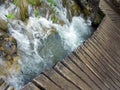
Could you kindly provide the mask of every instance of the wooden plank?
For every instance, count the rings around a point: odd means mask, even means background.
[[[34,84],[43,88],[46,90],[61,90],[61,88],[59,87],[49,79],[44,75],[42,74],[40,75],[34,79],[33,78],[33,82]]]
[[[107,20],[105,21],[104,25],[102,25],[100,34],[104,34],[107,35],[108,37],[110,37],[110,38],[120,38],[120,30],[114,26],[112,22],[111,22],[107,16]],[[120,44],[120,42],[118,42],[114,40],[115,42]],[[120,41],[118,40],[118,41]],[[114,35],[113,34],[114,34]],[[112,35],[112,36],[111,36]],[[114,36],[114,37],[113,36]]]
[[[66,78],[70,81],[72,82],[81,89],[84,90],[92,90],[90,86],[89,86],[84,82],[85,81],[81,79],[83,78],[80,78],[68,69],[61,63],[60,62],[58,63],[57,64],[55,67],[56,70],[60,73]]]
[[[79,51],[80,52],[79,55],[80,55],[80,58],[82,56],[84,58],[84,62],[87,63],[89,65],[89,67],[93,69],[93,71],[96,73],[96,75],[98,75],[99,77],[103,82],[107,83],[111,89],[115,90],[115,87],[112,85],[112,83],[110,82],[110,79],[103,74],[103,71],[100,68],[98,68],[98,65],[91,59],[91,57],[89,57],[87,53],[84,52],[84,50],[87,50],[84,48],[84,45],[82,47],[83,50],[82,50],[82,52]],[[85,61],[86,58],[86,61]],[[81,54],[80,54],[81,53]]]
[[[90,40],[84,44],[84,49],[85,47],[84,51],[85,49],[87,54],[88,53],[91,57],[92,59],[93,60],[97,63],[100,70],[99,71],[101,70],[101,74],[106,78],[108,78],[108,80],[115,88],[119,89],[119,86],[120,84],[117,78],[113,76],[115,76],[115,72],[114,74],[112,74],[110,69],[105,67],[105,66],[104,67],[103,69],[103,65],[105,64],[106,65],[110,65],[108,64],[107,63],[106,61],[106,63],[104,62],[103,61],[107,59],[103,59],[105,58],[103,54],[101,57],[101,53],[97,50],[96,49],[97,45],[93,46],[94,45],[91,45],[90,41],[92,40]],[[99,60],[101,62],[102,60],[103,63],[102,63],[103,64],[99,63]],[[95,58],[93,58],[94,56]],[[103,58],[101,58],[102,56]],[[96,47],[95,48],[95,46],[96,46]],[[100,51],[101,51],[101,50],[100,49]],[[92,55],[93,56],[91,56],[91,55]],[[95,57],[95,56],[96,56],[97,57]],[[109,70],[110,70],[110,71],[109,72]]]
[[[89,68],[89,66],[87,64],[82,61],[82,58],[78,57],[78,55],[76,54],[77,52],[76,50],[75,53],[70,55],[70,57],[71,59],[79,68],[82,69],[91,79],[96,85],[97,86],[103,90],[108,90],[110,87],[105,83],[103,81],[101,81],[101,79],[96,75],[96,73],[93,72],[93,70],[91,68]],[[76,49],[77,50],[77,49]]]
[[[109,57],[113,58],[113,63],[116,61],[117,64],[120,64],[119,61],[120,63],[119,59],[120,59],[118,54],[117,56],[114,52],[116,51],[112,50],[115,48],[110,46],[111,45],[107,46],[108,44],[106,40],[106,43],[101,43],[103,42],[101,37],[100,39],[96,38],[96,34],[94,38],[97,42],[98,43],[103,46],[101,47],[105,49],[103,50],[107,50],[105,51],[111,56]],[[106,46],[106,44],[107,44],[107,45]],[[107,48],[108,47],[110,48]],[[118,67],[119,67],[119,66],[118,65]]]
[[[92,38],[93,39],[89,41],[94,47],[95,45],[96,43],[97,45],[97,47],[95,47],[98,51],[99,50],[99,51],[102,55],[102,56],[98,57],[100,58],[105,56],[103,56],[104,55],[107,56],[106,60],[102,60],[101,62],[103,62],[102,65],[106,64],[107,67],[106,68],[108,68],[109,68],[110,72],[114,72],[113,76],[114,76],[119,80],[120,80],[119,76],[120,78],[120,75],[116,69],[118,66],[117,67],[116,63],[113,63],[115,62],[110,59],[112,59],[108,54],[104,48],[94,39]],[[110,67],[109,64],[111,64],[112,62],[115,66],[115,68],[110,65]],[[105,67],[103,65],[104,69]],[[100,49],[97,48],[99,47]],[[118,76],[115,76],[116,75]]]
[[[106,36],[104,37],[103,34],[101,34],[102,31],[100,32],[99,35],[98,34],[97,35],[94,34],[95,37],[100,37],[96,39],[99,39],[98,41],[100,41],[100,43],[105,44],[102,46],[105,47],[106,50],[106,47],[108,47],[109,46],[110,48],[107,48],[108,50],[107,49],[108,53],[112,53],[113,55],[115,55],[116,58],[113,57],[116,60],[116,62],[120,62],[120,61],[118,60],[120,57],[119,57],[119,52],[120,50],[118,49],[119,48],[119,43],[116,43],[116,40],[117,40],[117,42],[119,42],[118,40],[119,40],[119,38],[117,39],[117,37],[116,36],[118,35],[116,35],[114,36],[114,33],[111,32],[113,35],[112,36],[109,36],[107,35],[107,37],[109,37],[109,40],[106,40]],[[113,38],[116,37],[116,39],[112,39]],[[112,50],[112,51],[108,51],[108,50]],[[109,33],[110,31],[106,32]],[[104,42],[107,42],[107,43],[104,43]],[[115,52],[118,51],[118,53]],[[110,47],[112,45],[112,47]],[[116,46],[118,47],[116,48]],[[103,28],[104,31],[104,28]],[[113,43],[113,42],[115,42]],[[107,44],[107,43],[109,43]],[[114,48],[112,49],[112,48]],[[116,48],[116,50],[115,49]],[[110,29],[109,30],[110,30]],[[101,36],[102,36],[102,37]],[[100,39],[99,38],[100,38]],[[111,40],[110,40],[111,39]],[[118,45],[118,46],[117,45]],[[113,53],[114,52],[114,53]],[[113,63],[114,63],[114,62]]]
[[[36,86],[32,83],[31,82],[29,83],[22,88],[21,90],[42,90]]]
[[[108,62],[113,66],[111,67],[115,67],[113,68],[116,69],[115,72],[117,70],[116,74],[117,72],[119,75],[120,71],[120,67],[118,65],[120,64],[118,63],[119,61],[119,57],[115,56],[114,53],[111,52],[111,50],[108,50],[111,48],[106,48],[104,45],[104,43],[101,43],[101,40],[97,38],[94,38],[96,42],[96,39],[98,44],[99,42],[99,46],[101,46],[107,53],[107,54],[105,53],[107,56],[111,61]],[[108,53],[110,55],[107,55]],[[117,60],[118,60],[118,61],[117,61]]]
[[[118,13],[120,16],[120,8],[113,3],[112,4],[111,0],[105,0],[106,3],[110,5],[109,6],[115,10],[117,14]]]
[[[115,49],[115,45],[116,46],[119,47],[119,44],[115,44],[113,40],[115,39],[113,39],[110,43],[110,40],[106,40],[106,38],[102,35],[102,38],[100,35],[102,34],[99,35],[94,35],[94,39],[95,39],[99,42],[109,55],[110,57],[111,55],[111,58],[115,58],[113,59],[113,64],[116,60],[117,63],[115,64],[120,64],[119,61],[120,63],[119,59],[119,55],[116,55],[115,52],[117,52],[113,49]],[[111,43],[114,43],[113,47],[112,45],[111,47]],[[112,57],[112,56],[114,55],[115,57],[116,58]],[[120,50],[118,49],[116,48],[116,50]],[[97,39],[97,37],[98,37],[98,38]],[[104,43],[105,42],[107,43]],[[109,48],[108,49],[108,47],[109,47]],[[113,54],[113,52],[114,52],[114,53]],[[114,60],[115,60],[115,61],[114,62]],[[119,67],[119,66],[118,65],[118,67]],[[120,69],[119,68],[119,70],[120,70]],[[117,46],[117,45],[118,45],[118,46]]]
[[[104,65],[104,63],[102,63],[104,60],[103,56],[99,56],[99,53],[98,50],[96,51],[96,49],[91,44],[87,43],[87,44],[84,44],[85,52],[88,53],[88,55],[90,55],[91,58],[92,58],[92,60],[94,60],[94,62],[96,62],[97,65],[98,65],[98,67],[100,67],[104,71],[104,69],[106,69],[103,65]],[[89,47],[85,45],[88,45],[89,44]],[[91,41],[91,40],[88,40]],[[96,46],[96,45],[95,45]],[[95,53],[95,54],[94,54]],[[101,61],[102,61],[102,62]]]
[[[67,80],[57,72],[53,69],[50,70],[44,73],[47,77],[48,77],[61,88],[63,89],[61,90],[82,90],[80,89]],[[55,89],[54,88],[54,90],[55,90]]]
[[[100,40],[102,44],[103,43],[107,48],[107,45],[109,45],[109,47],[112,47],[107,49],[111,49],[113,51],[119,56],[120,50],[119,52],[120,48],[119,46],[118,48],[119,43],[119,36],[118,38],[116,34],[115,36],[114,32],[111,38],[110,36],[103,33],[98,34],[100,35],[93,35],[99,37],[98,39],[102,39]],[[118,42],[114,41],[117,40]],[[117,39],[114,39],[115,37]],[[117,52],[114,51],[117,50]],[[114,38],[112,38],[113,36]],[[112,32],[111,31],[111,33],[112,33]],[[101,36],[102,36],[102,37],[101,38]],[[107,43],[104,43],[105,42]]]
[[[120,52],[120,50],[119,52],[120,48],[119,45],[118,47],[119,43],[113,41],[112,43],[112,40],[118,40],[113,38],[112,38],[108,38],[110,39],[106,41],[105,46],[106,48],[108,44],[110,48],[107,48],[113,51],[118,57]],[[102,38],[104,38],[103,36]],[[114,37],[114,34],[113,35]],[[99,37],[99,36],[98,35],[98,37]],[[115,37],[116,37],[116,36],[115,35]],[[118,37],[118,39],[119,39],[119,38]],[[105,40],[104,39],[104,41],[105,41]],[[110,42],[110,40],[111,40],[111,41]],[[102,42],[103,42],[103,41],[102,40]],[[116,52],[115,53],[115,51],[116,51]]]
[[[120,27],[120,22],[119,24],[120,20],[119,21],[120,17],[118,14],[119,13],[114,12],[116,11],[112,9],[104,0],[100,0],[100,5],[99,5],[103,12],[110,17],[113,22],[114,24],[115,22],[115,24],[119,29]],[[113,18],[116,17],[118,18]]]
[[[103,64],[102,62],[102,64],[104,65],[104,70],[106,67],[107,70],[105,71],[109,74],[107,75],[110,75],[110,78],[114,80],[114,81],[118,86],[120,89],[120,75],[116,69],[116,68],[111,67],[111,65],[109,65],[109,61],[111,60],[108,60],[104,59],[104,63],[102,59]],[[102,52],[100,53],[104,54],[106,53]],[[106,56],[106,55],[105,54],[105,56]],[[102,56],[101,55],[101,57],[102,57]],[[113,62],[114,62],[114,61],[113,60]],[[117,68],[117,65],[116,66]]]
[[[111,84],[108,80],[108,78],[106,78],[100,73],[102,73],[100,69],[95,67],[97,67],[97,66],[95,62],[94,63],[90,57],[86,57],[87,54],[82,50],[84,49],[82,49],[79,51],[78,49],[77,54],[80,59],[81,57],[81,61],[82,59],[84,63],[87,64],[90,69],[95,73],[97,77],[99,77],[100,80],[106,85],[107,84],[110,88],[114,90],[115,88],[115,87],[111,85]],[[84,46],[83,44],[82,48]]]
[[[120,74],[118,70],[119,70],[119,63],[115,61],[114,57],[111,55],[109,53],[106,48],[105,48],[100,44],[102,43],[98,43],[100,42],[93,37],[94,38],[91,43],[94,45],[96,43],[98,47],[103,51],[101,52],[100,50],[101,53],[105,55],[107,59],[106,62],[108,62],[113,68],[110,69],[114,69],[112,70],[120,76]],[[108,59],[109,59],[109,60],[108,61]]]
[[[75,62],[71,62],[73,61],[68,58],[65,58],[65,60],[63,62],[65,66],[66,66],[73,72],[78,76],[83,79],[87,84],[88,82],[88,85],[90,85],[92,89],[93,90],[101,90],[92,80],[86,73],[85,74],[83,70],[76,66],[77,65],[73,63]]]

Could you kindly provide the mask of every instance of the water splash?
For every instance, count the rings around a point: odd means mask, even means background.
[[[72,51],[85,41],[87,38],[91,36],[91,24],[90,20],[87,20],[87,21],[82,18],[82,16],[75,16],[73,17],[71,23],[69,20],[67,16],[67,9],[63,7],[62,2],[61,0],[56,0],[54,1],[58,4],[57,5],[55,8],[59,13],[58,15],[59,19],[64,21],[64,25],[53,23],[50,17],[49,19],[47,13],[45,17],[41,16],[40,18],[35,17],[35,16],[32,10],[34,10],[34,7],[30,6],[29,7],[29,17],[27,25],[23,22],[19,20],[9,20],[4,16],[9,13],[10,13],[14,10],[18,10],[15,5],[14,5],[11,3],[9,3],[9,7],[7,8],[6,9],[4,4],[0,6],[0,12],[1,10],[0,17],[9,22],[8,24],[9,28],[9,32],[17,41],[18,55],[19,53],[20,59],[18,63],[19,63],[21,67],[19,72],[15,74],[13,70],[7,79],[10,84],[12,85],[18,90],[26,83],[28,82],[43,71],[52,67],[55,63],[64,58]]]

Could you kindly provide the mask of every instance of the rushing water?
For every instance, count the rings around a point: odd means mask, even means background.
[[[65,22],[65,24],[63,25],[52,23],[51,19],[47,19],[47,15],[44,17],[36,18],[34,14],[32,13],[33,7],[29,6],[29,17],[27,25],[21,21],[19,20],[9,20],[4,16],[14,11],[14,13],[16,13],[18,9],[14,5],[10,3],[8,8],[5,8],[5,4],[1,5],[0,8],[0,17],[8,22],[9,29],[9,33],[17,40],[17,43],[18,53],[20,57],[19,62],[20,66],[20,70],[19,73],[14,73],[14,70],[10,72],[11,75],[7,77],[8,82],[16,88],[16,90],[19,90],[20,87],[32,79],[40,73],[46,69],[48,69],[55,64],[55,63],[64,58],[72,51],[81,44],[89,37],[91,36],[91,24],[90,20],[87,20],[87,21],[82,18],[82,16],[75,16],[73,17],[71,22],[68,20],[67,15],[67,9],[62,6],[61,0],[56,0],[57,6],[55,7],[56,9],[59,13],[59,18]]]

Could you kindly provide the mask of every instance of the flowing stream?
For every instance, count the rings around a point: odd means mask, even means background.
[[[81,16],[83,15],[77,16],[73,16],[70,22],[69,18],[68,20],[67,13],[68,15],[67,10],[64,6],[63,8],[62,1],[60,0],[55,0],[56,4],[57,4],[56,7],[53,7],[59,12],[58,15],[59,19],[64,21],[64,23],[63,25],[55,23],[52,22],[51,18],[48,18],[48,14],[45,15],[47,16],[40,16],[40,18],[36,17],[35,16],[33,12],[34,9],[35,8],[30,5],[29,6],[29,18],[26,24],[20,20],[14,20],[16,19],[10,20],[4,16],[14,11],[14,13],[15,15],[18,10],[15,5],[9,2],[9,3],[4,4],[0,5],[0,17],[6,21],[8,22],[9,32],[16,40],[17,41],[17,45],[18,53],[20,57],[18,61],[18,62],[20,66],[20,71],[16,73],[14,70],[11,71],[9,76],[7,77],[7,81],[16,88],[15,89],[15,90],[19,90],[22,86],[30,81],[39,74],[45,70],[50,68],[51,67],[57,62],[64,59],[67,55],[80,45],[88,38],[90,37],[92,33],[91,30],[92,29],[90,20],[83,20],[85,19]],[[6,9],[6,4],[9,4],[7,8]],[[46,4],[47,2],[49,6],[49,4],[47,1]]]

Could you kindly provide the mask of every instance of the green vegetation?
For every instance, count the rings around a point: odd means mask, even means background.
[[[55,2],[52,0],[46,0],[50,3],[50,7],[53,13],[55,13],[57,15],[60,13],[53,7],[57,5],[56,2]],[[52,22],[55,23],[59,20],[58,19],[54,14],[51,18]]]
[[[56,12],[58,11],[53,7],[57,5],[56,4],[53,0],[47,0],[50,4],[51,8],[54,13],[58,14],[60,12]]]
[[[43,2],[45,0],[29,0],[29,3],[34,6]]]
[[[30,4],[34,6],[36,3],[34,0],[29,0]]]
[[[14,0],[13,2],[16,6],[19,2],[19,0]]]
[[[5,16],[9,19],[13,19],[14,18],[14,14],[9,14]]]
[[[15,5],[19,3],[19,0],[14,0],[13,2]]]
[[[40,15],[39,10],[35,10],[34,12],[35,16],[36,17],[40,18]]]
[[[47,0],[50,4],[50,6],[56,6],[56,3],[52,0]]]
[[[52,16],[51,19],[53,23],[56,23],[58,20],[58,18],[54,16]]]
[[[55,8],[56,4],[57,5],[55,1],[53,0],[47,0],[47,2],[48,2],[50,6],[51,12],[55,14],[55,15],[51,17],[52,22],[54,22],[54,23],[58,21],[58,18],[55,16],[59,14],[59,13]],[[34,13],[35,17],[40,18],[39,5],[45,0],[28,0],[29,4],[32,4],[30,5],[35,6],[35,8]],[[13,3],[18,6],[19,6],[20,10],[21,10],[21,14],[20,15],[22,19],[24,21],[26,17],[22,17],[23,16],[27,16],[25,15],[29,16],[25,13],[27,13],[27,7],[24,8],[22,7],[24,5],[20,4],[18,3],[20,3],[19,0],[14,0]],[[12,14],[10,14],[6,16],[7,18],[12,19],[14,18],[14,15]],[[26,0],[26,2],[27,2],[27,1]],[[22,3],[22,2],[21,1],[21,3]],[[21,5],[22,5],[22,6],[21,6]]]
[[[39,0],[41,4],[44,0]]]

